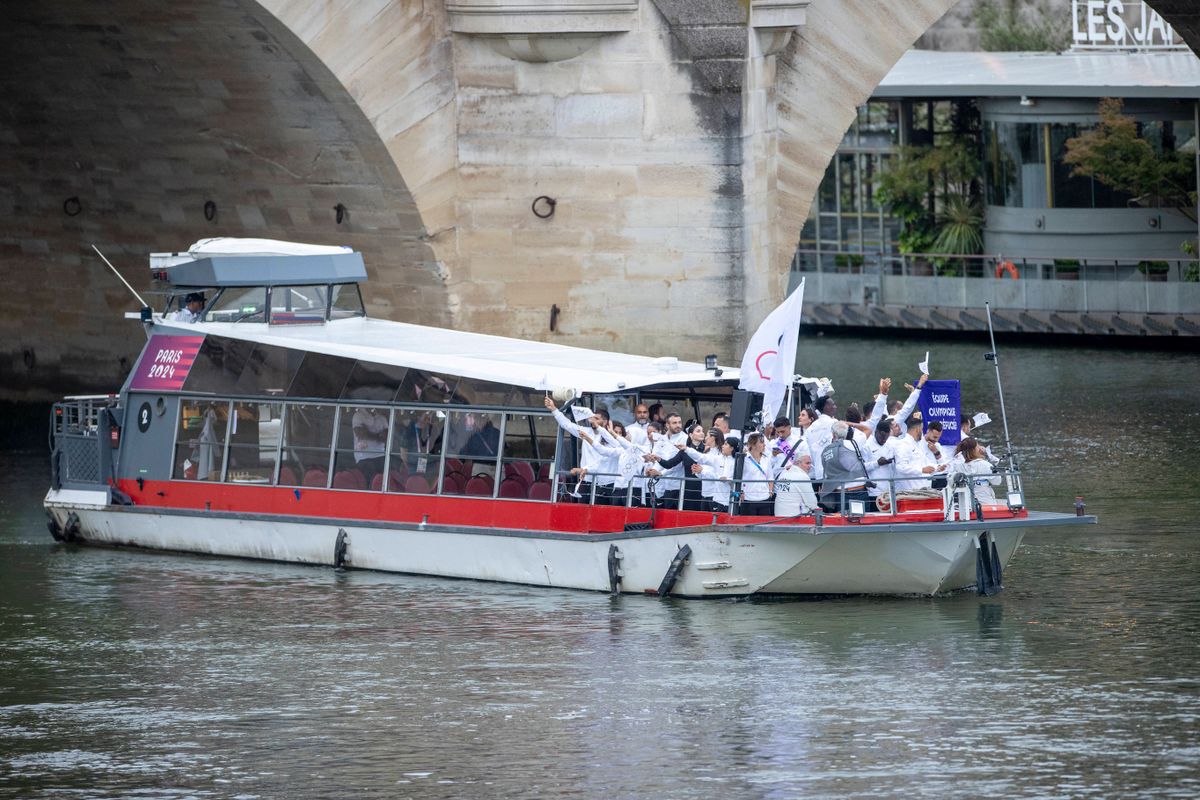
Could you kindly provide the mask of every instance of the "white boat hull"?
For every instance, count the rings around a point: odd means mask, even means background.
[[[610,591],[610,547],[616,546],[620,592],[657,593],[675,557],[686,545],[690,550],[668,592],[674,596],[713,597],[759,594],[935,594],[975,585],[978,523],[945,523],[909,533],[890,527],[844,526],[835,528],[718,526],[605,534],[573,534],[469,529],[417,525],[172,510],[108,505],[104,492],[51,491],[44,504],[58,526],[74,539],[89,543],[331,566],[337,559],[340,533],[345,567],[597,591]],[[1006,565],[1019,545],[1025,529],[1008,525],[989,529],[1002,565]]]

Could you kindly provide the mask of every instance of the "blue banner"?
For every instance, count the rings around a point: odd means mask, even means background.
[[[961,394],[959,380],[928,380],[925,384],[918,400],[918,407],[922,416],[922,434],[926,431],[930,422],[935,420],[941,422],[943,429],[940,443],[949,446],[957,445],[961,439],[960,422],[961,417],[960,402]]]

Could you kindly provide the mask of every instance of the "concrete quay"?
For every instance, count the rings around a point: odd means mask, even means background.
[[[991,312],[995,331],[1021,334],[1135,338],[1174,337],[1193,340],[1200,347],[1200,315],[1097,312],[1085,313],[1006,309]],[[868,330],[893,329],[948,332],[962,331],[983,333],[987,331],[985,311],[981,309],[860,305],[819,303],[806,306],[805,326],[817,328],[844,328]]]

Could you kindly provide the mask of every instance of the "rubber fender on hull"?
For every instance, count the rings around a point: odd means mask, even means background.
[[[657,594],[663,597],[669,595],[680,573],[691,553],[690,546],[685,544],[678,550],[662,580],[658,589]]]
[[[339,569],[343,568],[348,560],[348,535],[344,529],[339,529],[335,540],[334,547],[333,566]]]

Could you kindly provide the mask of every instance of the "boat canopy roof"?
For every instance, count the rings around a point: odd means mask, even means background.
[[[152,253],[150,261],[155,277],[181,289],[190,288],[334,284],[354,283],[367,278],[362,256],[348,247],[297,243],[266,239],[248,239],[221,237],[197,241],[184,253]]]
[[[572,389],[593,393],[612,393],[654,386],[689,385],[727,386],[738,379],[738,369],[722,367],[720,377],[700,363],[681,361],[673,357],[657,358],[631,355],[359,317],[334,321],[321,326],[272,326],[261,324],[217,322],[185,323],[170,321],[156,315],[151,334],[188,335],[207,334],[265,345],[352,359],[364,362],[410,368],[538,390]]]

